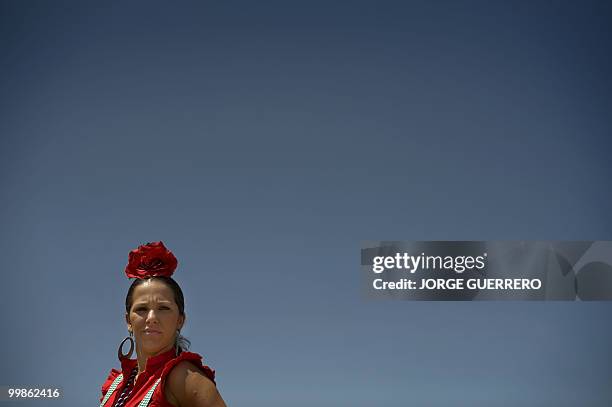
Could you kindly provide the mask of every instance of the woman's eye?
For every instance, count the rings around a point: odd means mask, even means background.
[[[161,310],[168,310],[171,308],[167,307],[163,306],[165,307],[160,307]]]

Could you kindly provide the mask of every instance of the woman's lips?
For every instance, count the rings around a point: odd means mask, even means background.
[[[144,333],[146,335],[160,335],[161,333],[160,331],[150,330],[145,330]]]

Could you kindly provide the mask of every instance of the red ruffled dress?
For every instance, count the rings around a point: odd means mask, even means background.
[[[202,357],[196,353],[188,352],[183,352],[177,356],[174,349],[162,354],[148,358],[146,363],[145,370],[138,378],[124,407],[138,407],[146,397],[150,398],[148,405],[150,407],[175,407],[167,401],[164,392],[165,381],[172,368],[182,361],[186,360],[192,363],[200,369],[205,376],[215,383],[215,371],[207,366],[202,364]],[[102,387],[102,396],[100,399],[101,404],[106,399],[106,401],[100,406],[108,407],[112,407],[117,399],[121,394],[132,371],[137,365],[137,359],[121,359],[121,371],[112,369],[108,377]],[[110,389],[113,392],[106,398],[106,396]],[[120,382],[118,378],[122,373],[123,377]],[[115,387],[114,392],[111,388]]]

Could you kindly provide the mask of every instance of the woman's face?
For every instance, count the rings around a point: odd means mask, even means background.
[[[180,315],[178,307],[174,300],[173,291],[165,284],[156,280],[150,280],[136,287],[133,292],[132,305],[129,313],[126,317],[129,329],[134,333],[137,349],[147,355],[152,356],[173,348],[177,329],[181,328],[185,318]]]

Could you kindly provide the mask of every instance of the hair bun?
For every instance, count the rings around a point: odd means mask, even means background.
[[[163,242],[159,241],[140,246],[136,249],[132,250],[129,254],[128,264],[124,270],[128,278],[132,278],[143,279],[157,276],[170,277],[174,272],[178,264],[176,257],[164,246]]]

